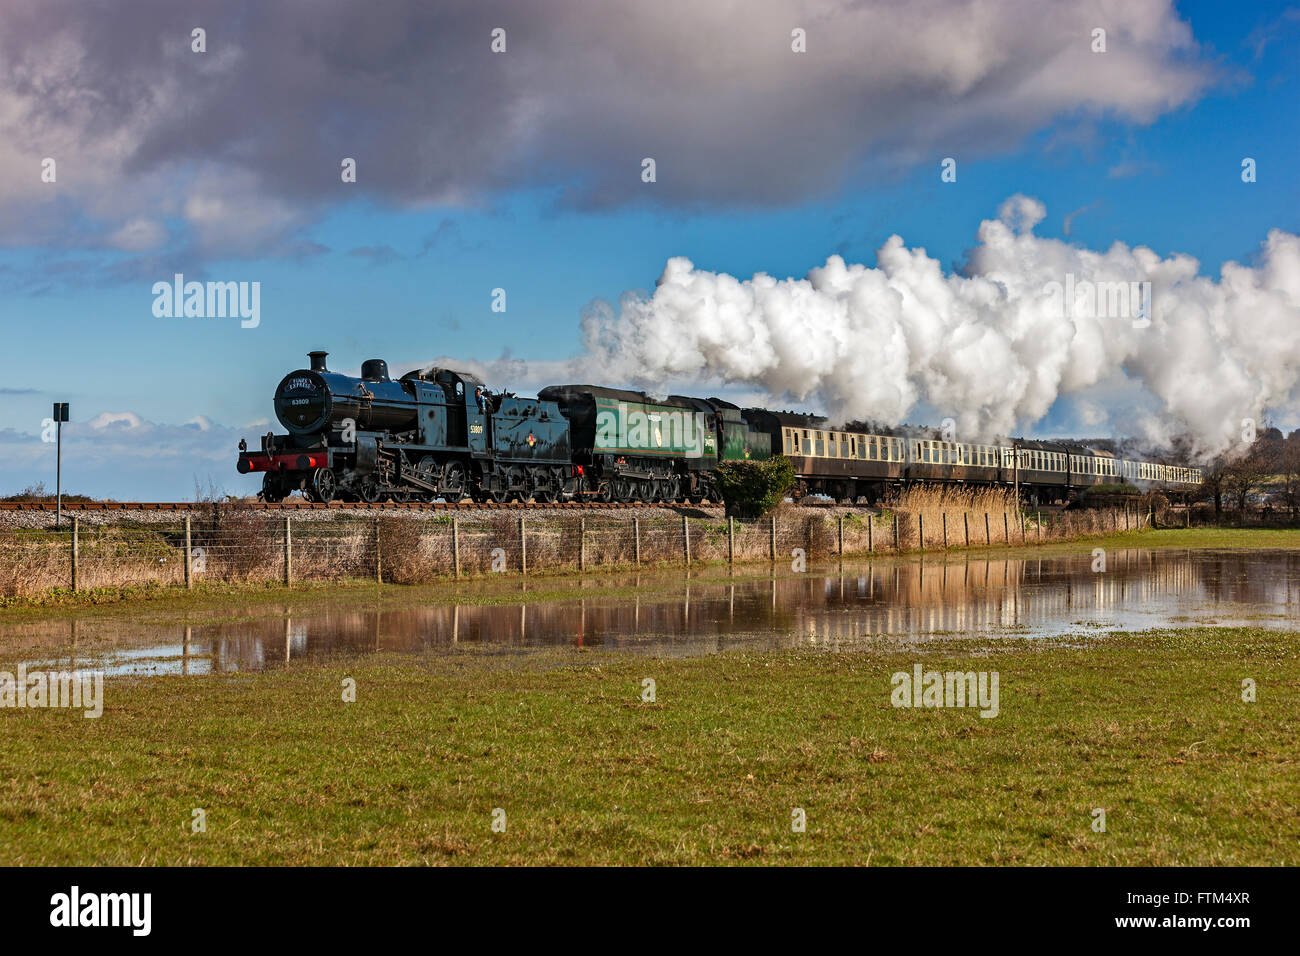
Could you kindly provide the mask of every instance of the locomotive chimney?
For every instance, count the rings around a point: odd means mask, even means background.
[[[308,353],[310,362],[310,368],[312,371],[323,372],[327,371],[325,360],[329,352],[324,351],[312,351]]]

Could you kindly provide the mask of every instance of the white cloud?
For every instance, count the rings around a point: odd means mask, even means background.
[[[125,411],[117,412],[102,412],[87,423],[91,429],[104,430],[116,425],[123,425],[129,429],[139,429],[142,425],[142,419],[133,412]]]
[[[125,251],[136,252],[157,248],[165,241],[167,234],[165,226],[156,220],[137,218],[128,222],[109,236],[108,245]]]

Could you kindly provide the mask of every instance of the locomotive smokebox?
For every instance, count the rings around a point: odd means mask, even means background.
[[[326,358],[329,352],[323,351],[312,351],[308,353],[311,371],[324,372],[328,371],[326,367]]]
[[[390,381],[386,361],[381,359],[371,359],[363,362],[361,369],[361,377],[364,381],[373,382],[385,382]]]

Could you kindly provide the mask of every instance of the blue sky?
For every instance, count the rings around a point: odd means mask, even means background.
[[[744,184],[715,187],[727,197],[710,201],[709,184],[726,176],[712,168],[699,189],[661,185],[700,174],[700,165],[659,164],[659,182],[612,191],[583,185],[603,177],[551,143],[537,143],[532,172],[504,167],[483,182],[458,183],[453,172],[429,190],[372,188],[372,170],[384,166],[370,142],[358,147],[358,184],[282,190],[269,175],[252,183],[236,139],[227,154],[176,157],[147,131],[119,167],[84,177],[77,146],[109,150],[110,133],[92,123],[7,130],[34,140],[19,162],[60,141],[58,197],[0,192],[0,315],[5,341],[0,380],[0,494],[53,477],[53,455],[38,439],[52,400],[70,401],[74,423],[66,432],[65,489],[126,499],[171,499],[191,496],[196,482],[248,494],[254,483],[234,473],[235,441],[274,428],[269,399],[276,382],[314,347],[331,351],[333,367],[353,368],[372,355],[406,367],[441,356],[483,364],[508,355],[542,367],[580,355],[579,318],[591,299],[615,301],[628,290],[651,290],[669,257],[682,256],[712,272],[800,277],[834,254],[869,265],[892,233],[960,271],[981,223],[1014,193],[1036,197],[1048,211],[1034,233],[1104,252],[1115,241],[1196,257],[1210,277],[1228,260],[1251,262],[1271,229],[1300,233],[1300,187],[1297,183],[1300,11],[1287,3],[1177,3],[1167,17],[1188,26],[1198,48],[1170,54],[1171,69],[1192,69],[1197,81],[1175,86],[1167,104],[1091,103],[1085,92],[1064,93],[1033,119],[991,113],[987,135],[948,132],[909,142],[908,124],[881,121],[857,143],[843,132],[827,133],[847,162],[786,195],[779,163],[761,171],[774,182],[746,196]],[[156,318],[151,286],[179,269],[190,278],[261,282],[261,323],[245,330],[234,320]],[[214,237],[182,181],[201,181],[212,196],[246,195]],[[632,183],[640,157],[657,151],[621,126],[605,117],[612,155],[625,155]],[[208,58],[240,40],[238,21],[215,7],[194,17],[210,24]],[[1024,432],[1048,434],[1079,424],[1064,399],[1041,420],[1020,423]],[[715,119],[745,125],[762,97]],[[958,182],[940,182],[939,160],[958,158]],[[1240,163],[1246,155],[1258,161],[1258,182],[1241,183]],[[837,101],[836,130],[853,129],[855,112]],[[54,28],[26,18],[15,26],[48,40]],[[122,226],[143,220],[144,241],[123,240]],[[797,151],[790,158],[790,181],[808,177]],[[491,312],[491,293],[506,288],[507,312]],[[922,126],[926,99],[904,101]],[[0,83],[17,97],[18,75],[11,70]],[[57,83],[39,108],[56,113]],[[623,385],[588,366],[588,379]],[[174,135],[189,135],[181,112]],[[106,62],[103,84],[118,76]],[[274,127],[258,135],[273,145]],[[536,170],[554,166],[551,182]]]

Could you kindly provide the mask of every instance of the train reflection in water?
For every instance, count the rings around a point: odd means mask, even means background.
[[[1091,554],[1034,558],[858,563],[765,579],[687,578],[669,584],[661,577],[590,580],[591,597],[534,603],[424,606],[398,610],[332,612],[306,618],[291,617],[178,627],[113,634],[114,622],[81,625],[82,639],[69,648],[66,622],[41,628],[63,628],[62,634],[25,634],[26,644],[46,647],[45,665],[103,666],[110,673],[159,674],[245,671],[301,660],[384,652],[408,654],[436,653],[460,646],[512,649],[552,646],[598,646],[659,655],[708,654],[732,648],[850,647],[877,639],[920,639],[942,635],[1057,637],[1072,634],[1202,624],[1293,627],[1300,600],[1300,551],[1159,551],[1132,549],[1107,552],[1105,571],[1093,572]],[[602,590],[651,583],[643,597],[601,596]]]

